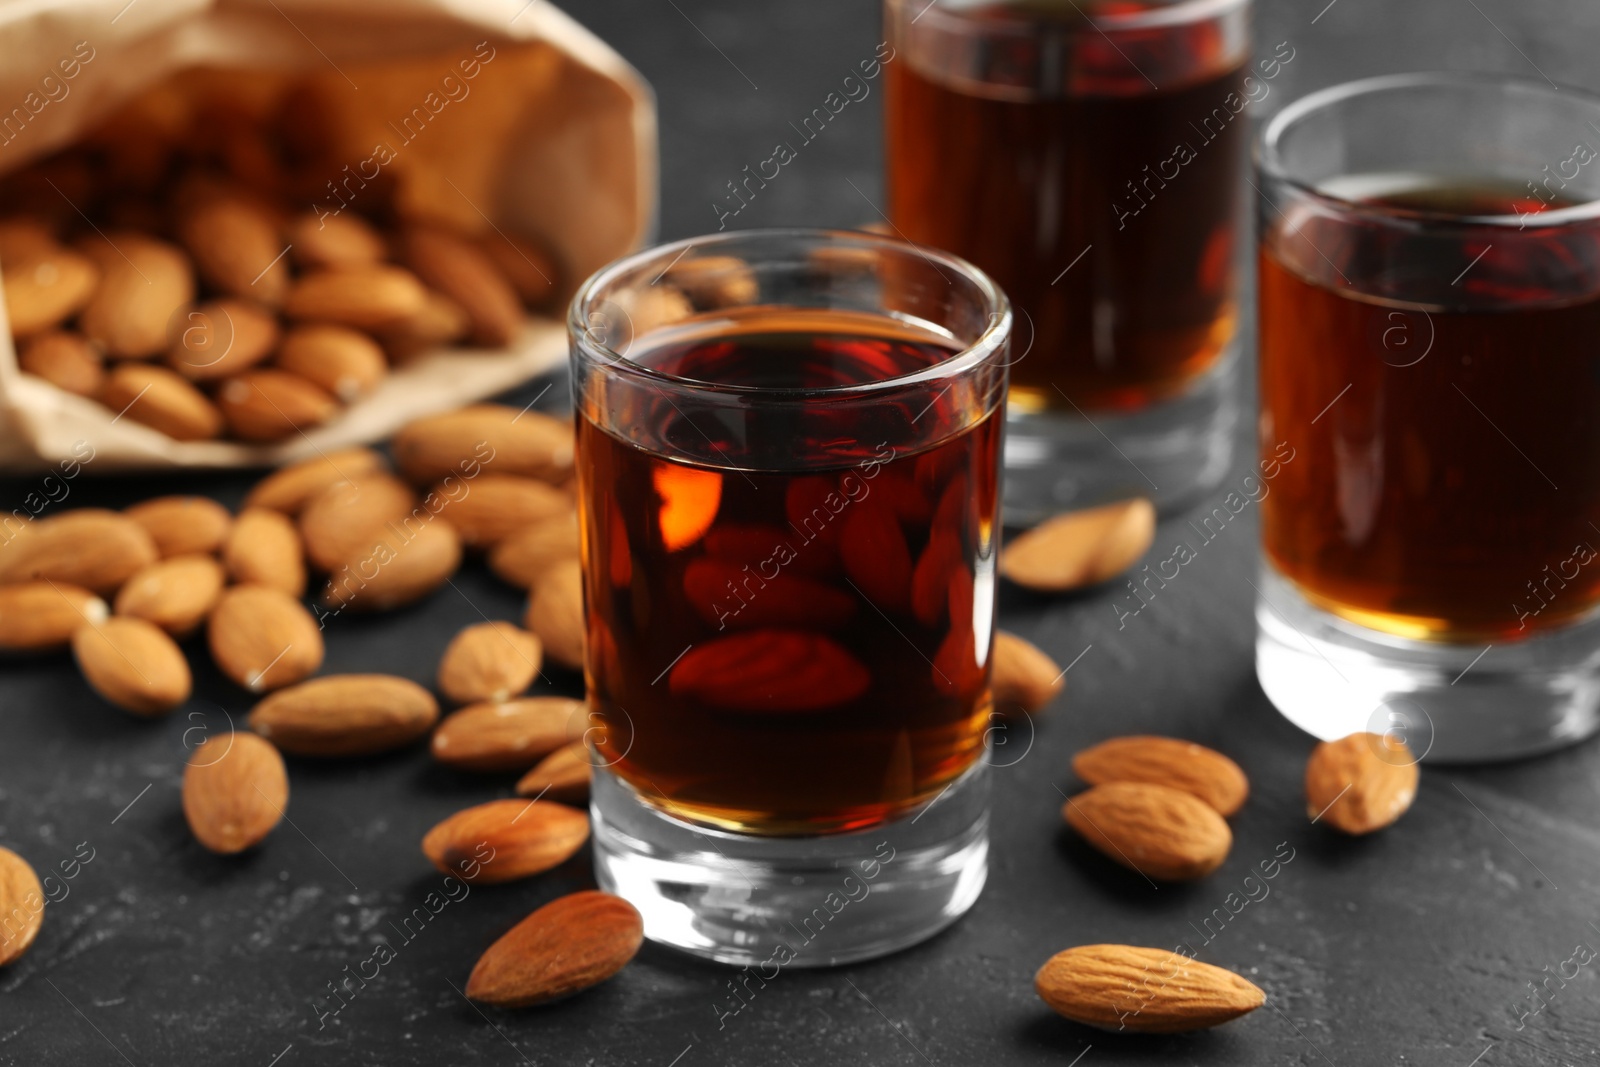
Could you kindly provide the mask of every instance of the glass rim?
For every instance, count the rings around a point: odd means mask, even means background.
[[[1203,22],[1222,17],[1234,10],[1249,5],[1253,0],[1173,0],[1135,13],[1091,15],[1078,8],[1085,22],[1082,26],[1060,25],[1051,27],[1065,33],[1101,32],[1120,32]],[[963,12],[939,7],[938,0],[890,0],[902,9],[912,3],[927,3],[922,11],[910,21],[914,23],[931,14],[936,22],[967,27],[978,21]],[[1041,20],[1019,16],[1003,15],[997,18],[983,20],[982,24],[996,32],[1015,33],[1034,33],[1041,24]]]
[[[1459,71],[1426,71],[1377,76],[1345,82],[1317,90],[1291,102],[1265,123],[1254,147],[1254,161],[1259,174],[1287,186],[1310,199],[1352,214],[1370,218],[1492,228],[1545,229],[1600,219],[1600,197],[1567,207],[1525,215],[1513,213],[1475,215],[1361,202],[1329,192],[1292,175],[1281,151],[1281,140],[1293,126],[1310,115],[1359,97],[1422,88],[1489,88],[1530,92],[1545,99],[1576,99],[1594,108],[1600,120],[1600,95],[1565,85],[1555,89],[1540,80],[1493,72]]]
[[[869,397],[907,387],[955,379],[984,365],[1011,334],[1014,316],[1008,296],[989,275],[961,257],[893,237],[861,231],[800,227],[740,229],[688,238],[635,251],[597,270],[581,285],[568,306],[566,325],[575,350],[612,373],[620,373],[681,391],[709,394],[765,398],[776,401]],[[720,247],[736,241],[774,239],[818,239],[818,247],[839,241],[918,255],[936,267],[948,268],[973,283],[982,298],[988,325],[974,340],[938,363],[907,373],[859,383],[820,387],[782,387],[737,385],[684,377],[648,367],[590,337],[587,318],[598,294],[619,277],[656,261],[664,264],[656,282],[678,260],[695,247]]]

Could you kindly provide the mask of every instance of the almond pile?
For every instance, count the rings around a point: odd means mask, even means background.
[[[562,295],[559,267],[537,240],[488,227],[470,234],[428,219],[402,216],[386,184],[363,189],[360,210],[308,211],[347,161],[331,159],[309,135],[318,125],[292,93],[275,113],[261,117],[155,92],[73,146],[0,180],[0,195],[13,215],[0,220],[0,282],[21,369],[181,442],[227,436],[251,442],[272,442],[333,419],[342,407],[375,389],[393,367],[423,352],[459,344],[501,349],[516,339],[527,311],[550,313]]]

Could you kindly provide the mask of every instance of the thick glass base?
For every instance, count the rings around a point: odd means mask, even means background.
[[[1236,384],[1238,361],[1237,346],[1230,346],[1206,374],[1194,380],[1185,392],[1134,412],[1024,412],[1008,406],[1004,458],[1004,521],[1007,526],[1028,526],[1055,514],[1140,496],[1150,498],[1163,516],[1180,509],[1219,485],[1229,466],[1240,407]]]
[[[1267,696],[1286,718],[1310,733],[1329,741],[1360,730],[1402,738],[1416,755],[1430,762],[1488,762],[1531,755],[1570,745],[1600,730],[1600,614],[1516,643],[1464,645],[1408,639],[1359,626],[1314,606],[1269,565],[1263,565],[1258,586],[1256,663],[1259,681]]]
[[[987,874],[989,764],[982,760],[919,811],[865,831],[815,837],[768,837],[730,833],[677,820],[646,804],[628,784],[604,768],[595,769],[591,805],[595,870],[600,887],[630,901],[642,914],[646,938],[702,957],[738,965],[822,967],[882,956],[924,940],[955,921],[977,900]]]

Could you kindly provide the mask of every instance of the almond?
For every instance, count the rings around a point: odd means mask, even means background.
[[[222,550],[223,563],[229,577],[236,583],[262,585],[277,589],[297,599],[304,595],[307,578],[300,537],[292,521],[285,514],[263,507],[247,507],[234,522]]]
[[[417,484],[433,484],[449,476],[474,478],[485,467],[501,474],[515,474],[557,483],[571,473],[573,462],[573,434],[570,424],[537,412],[486,403],[416,420],[397,433],[390,445],[397,464],[406,477]]]
[[[534,911],[493,944],[476,963],[465,990],[468,999],[500,1008],[522,1008],[559,999],[594,986],[619,972],[636,954],[643,941],[643,921],[635,908],[622,898],[592,889],[562,897]]]
[[[96,625],[105,621],[110,613],[106,602],[89,590],[63,582],[34,581],[0,586],[0,649],[16,651],[38,651],[63,647],[69,642],[73,633],[85,624]]]
[[[0,583],[39,579],[80,586],[103,596],[114,593],[130,576],[158,559],[157,547],[145,529],[132,519],[111,510],[82,508],[28,524],[0,553]]]
[[[379,331],[379,339],[392,360],[401,364],[451,344],[465,337],[471,324],[465,310],[453,300],[433,290],[428,290],[423,306],[406,318]]]
[[[194,751],[185,770],[182,787],[182,804],[185,817],[197,840],[210,851],[221,854],[236,854],[261,842],[282,820],[288,799],[288,783],[285,763],[275,747],[257,735],[241,732],[206,738]]]
[[[194,281],[188,260],[178,248],[134,232],[116,231],[107,237],[91,239],[86,248],[101,270],[100,282],[79,317],[80,329],[114,358],[149,358],[165,350],[169,343],[169,325],[177,312],[194,299]]]
[[[356,553],[345,563],[331,570],[320,600],[326,607],[362,611],[386,610],[408,604],[429,594],[447,582],[460,566],[462,551],[459,537],[448,523],[424,515],[421,519],[391,525],[381,531],[370,548]]]
[[[666,271],[667,280],[684,292],[699,309],[711,309],[752,304],[759,298],[759,282],[751,268],[743,259],[734,256],[711,255],[682,258]]]
[[[1308,815],[1315,821],[1324,821],[1338,831],[1352,835],[1368,834],[1394,823],[1408,810],[1415,796],[1419,780],[1417,761],[1403,741],[1388,734],[1354,733],[1336,741],[1318,743],[1306,766],[1305,781]]]
[[[413,273],[394,266],[375,264],[314,272],[298,279],[290,289],[283,309],[289,317],[300,321],[333,323],[363,330],[381,330],[403,322],[426,306],[426,290]]]
[[[551,254],[544,248],[527,238],[498,231],[482,235],[477,246],[509,281],[524,304],[531,308],[546,309],[560,294],[560,270]]]
[[[371,225],[357,215],[324,213],[321,217],[313,212],[295,217],[288,226],[287,236],[297,262],[306,269],[356,267],[376,265],[383,261],[387,252],[383,239]]]
[[[82,309],[91,299],[100,275],[99,270],[89,258],[62,248],[51,248],[19,260],[5,262],[0,281],[4,288],[4,300],[12,337],[27,337],[56,326]]]
[[[267,442],[280,440],[297,432],[326,422],[338,412],[338,405],[331,396],[312,383],[296,375],[270,368],[251,370],[222,382],[216,395],[223,417],[233,435],[247,441]]]
[[[369,392],[387,375],[387,363],[382,348],[368,335],[346,327],[324,324],[312,324],[294,328],[285,336],[274,361],[278,368],[305,378],[345,403],[350,403]]]
[[[532,524],[554,517],[573,513],[573,502],[568,496],[547,482],[521,476],[483,472],[474,479],[458,481],[453,488],[449,482],[437,486],[431,495],[439,516],[455,527],[467,547],[490,548],[508,536]]]
[[[536,637],[511,623],[492,621],[470,626],[458,633],[445,650],[439,668],[437,682],[440,692],[450,701],[460,704],[505,700],[525,692],[537,675],[543,651]]]
[[[495,264],[467,239],[436,227],[418,225],[407,230],[399,240],[400,259],[425,283],[460,305],[467,313],[471,338],[474,343],[490,347],[505,347],[517,333],[522,323],[522,311],[517,293]]]
[[[1166,737],[1136,735],[1111,738],[1074,755],[1072,766],[1078,777],[1093,786],[1114,782],[1140,782],[1166,786],[1196,796],[1224,816],[1232,816],[1244,805],[1249,792],[1248,778],[1236,763],[1220,753],[1195,743]]]
[[[321,452],[315,457],[282,468],[260,481],[246,497],[245,506],[267,508],[296,517],[310,500],[335,484],[351,481],[366,475],[386,471],[386,462],[380,453],[364,446]]]
[[[114,604],[116,615],[137,617],[153,623],[175,637],[182,637],[193,631],[208,614],[221,595],[224,583],[224,569],[213,557],[204,555],[174,556],[152,564],[133,575],[118,592]]]
[[[1264,1003],[1264,991],[1235,973],[1166,949],[1100,944],[1067,949],[1052,956],[1036,974],[1035,989],[1048,1006],[1068,1019],[1103,1030],[1145,1033],[1178,1033],[1215,1026],[1250,1012]]]
[[[66,391],[87,397],[97,397],[104,387],[105,377],[104,361],[98,351],[80,334],[62,330],[49,330],[27,339],[18,357],[20,370],[41,378]]]
[[[1019,585],[1038,591],[1060,592],[1103,582],[1127,570],[1149,549],[1154,535],[1156,512],[1149,501],[1142,498],[1064,514],[1048,520],[1016,538],[1003,548],[999,569],[1003,575]]]
[[[141,618],[113,617],[98,625],[84,626],[74,632],[71,641],[76,660],[88,684],[108,702],[136,714],[151,716],[167,713],[188,699],[192,684],[190,670],[181,650],[165,632]]]
[[[110,370],[99,400],[120,417],[148,426],[174,440],[187,441],[211,439],[220,435],[224,424],[223,414],[207,397],[181,376],[163,367],[124,363]]]
[[[577,804],[587,801],[590,794],[593,769],[587,743],[578,739],[549,754],[518,781],[515,788],[518,795],[542,798]]]
[[[166,356],[168,366],[192,381],[209,381],[232,377],[264,360],[278,344],[280,331],[276,317],[258,304],[236,298],[227,298],[198,305],[187,312],[175,327],[177,335]]]
[[[247,297],[274,308],[283,302],[290,283],[285,243],[279,238],[274,218],[266,208],[242,195],[199,197],[192,208],[182,214],[178,224],[179,237],[192,256],[203,279],[213,288],[234,297]]]
[[[332,571],[358,556],[370,555],[385,531],[395,526],[409,528],[431,523],[432,516],[421,510],[414,493],[402,482],[387,473],[374,471],[347,482],[338,482],[321,491],[306,504],[299,517],[299,528],[307,555],[315,566],[324,571]]]
[[[579,558],[580,547],[576,512],[569,510],[533,522],[499,540],[490,551],[488,561],[490,567],[501,579],[521,589],[531,590],[541,575],[553,564]]]
[[[583,668],[585,623],[581,567],[578,560],[566,560],[554,564],[542,573],[532,592],[525,622],[527,627],[539,640],[547,658],[560,665],[577,671]]]
[[[4,967],[21,957],[33,943],[41,927],[45,904],[42,886],[33,868],[21,856],[7,848],[0,847],[0,914],[5,917],[4,929],[6,936],[0,943],[0,967]]]
[[[555,750],[583,736],[587,726],[584,702],[563,697],[528,697],[504,702],[475,704],[446,717],[432,738],[432,754],[437,761],[460,769],[487,772],[524,771]]]
[[[1231,830],[1217,811],[1191,794],[1165,786],[1136,782],[1112,782],[1092,788],[1066,801],[1062,809],[1063,817],[1087,842],[1113,860],[1153,880],[1180,881],[1198,878],[1216,869],[1225,859],[1232,845]]]
[[[1003,713],[1017,708],[1032,714],[1042,709],[1061,692],[1065,685],[1064,673],[1055,661],[1030,642],[1008,631],[997,630],[994,639],[991,685],[995,709]]]
[[[505,798],[460,811],[439,823],[424,836],[422,850],[439,870],[479,884],[500,883],[527,877],[556,867],[576,853],[589,837],[588,815],[557,803]]]
[[[226,508],[210,498],[198,496],[167,496],[152,499],[126,508],[124,514],[141,525],[152,538],[160,555],[165,558],[183,555],[214,554],[221,550],[231,530],[233,518]]]
[[[300,681],[316,671],[323,661],[324,645],[318,623],[300,602],[281,590],[265,586],[235,586],[222,595],[211,614],[208,627],[208,644],[216,665],[228,677],[251,692],[264,692]]]
[[[285,752],[305,756],[351,756],[377,753],[404,746],[427,734],[438,719],[439,709],[432,695],[416,683],[390,675],[354,674],[316,678],[279,691],[262,700],[250,713],[250,727]]]

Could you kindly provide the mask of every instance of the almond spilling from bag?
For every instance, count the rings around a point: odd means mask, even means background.
[[[105,383],[105,363],[99,352],[81,335],[69,331],[51,330],[28,339],[18,355],[18,365],[22,371],[44,379],[66,391],[89,397],[98,397]]]
[[[218,405],[229,428],[235,436],[245,441],[268,442],[280,440],[302,430],[321,425],[338,413],[339,406],[332,396],[305,379],[276,369],[266,368],[246,371],[223,382],[216,394]]]
[[[437,761],[461,769],[486,772],[525,771],[540,759],[583,735],[588,726],[585,702],[563,697],[529,697],[497,703],[482,703],[469,706],[447,717],[432,736],[432,752]]]
[[[1035,645],[1008,631],[1000,630],[995,632],[991,684],[995,709],[1002,713],[1018,708],[1029,713],[1040,711],[1063,690],[1065,684],[1065,674],[1052,659]]]
[[[31,523],[19,529],[0,555],[0,584],[37,579],[79,586],[103,596],[113,594],[130,576],[159,559],[157,548],[149,534],[135,521],[116,512],[95,508],[82,508]]]
[[[75,658],[88,684],[107,701],[132,713],[149,716],[164,714],[188,700],[193,681],[187,661],[170,636],[149,621],[131,617],[113,617],[98,625],[85,625],[76,630],[71,640]]]
[[[211,287],[235,297],[248,297],[274,308],[283,302],[290,285],[288,265],[282,254],[286,250],[271,212],[245,195],[230,194],[195,197],[195,205],[181,215],[177,228],[180,239],[193,257],[200,274]]]
[[[482,470],[535,478],[558,484],[572,471],[574,439],[570,424],[535,411],[524,411],[504,405],[482,404],[413,421],[398,432],[391,443],[391,450],[401,471],[415,484],[432,485],[450,476],[472,479]]]
[[[1351,836],[1367,834],[1392,824],[1408,810],[1415,796],[1419,780],[1417,761],[1403,741],[1395,736],[1356,732],[1339,740],[1317,745],[1308,761],[1305,776],[1308,816]]]
[[[583,669],[584,637],[585,621],[584,616],[581,566],[577,560],[565,560],[552,565],[540,576],[531,596],[525,626],[538,637],[547,656],[557,664],[576,670]]]
[[[643,941],[642,918],[633,906],[619,897],[593,890],[567,895],[541,907],[511,929],[485,952],[472,971],[465,991],[468,999],[501,1008],[522,1008],[560,999],[594,986],[619,972],[636,954]]]
[[[225,299],[200,304],[186,312],[175,327],[177,336],[166,357],[167,365],[190,381],[212,381],[234,376],[264,360],[277,347],[280,331],[276,317],[261,306],[245,300]]]
[[[176,441],[207,440],[218,436],[224,427],[224,417],[220,409],[202,392],[181,376],[164,367],[130,363],[115,367],[109,373],[99,398],[101,403],[122,417],[147,426]]]
[[[287,238],[293,249],[293,258],[305,268],[344,268],[376,265],[385,259],[387,251],[383,237],[361,217],[352,213],[321,213],[309,212],[295,218],[287,227]]]
[[[202,554],[214,554],[220,551],[231,529],[233,518],[226,508],[210,498],[197,496],[166,496],[152,499],[126,508],[124,514],[142,526],[150,534],[162,558]]]
[[[1232,816],[1244,805],[1249,793],[1248,779],[1236,763],[1220,753],[1195,743],[1166,737],[1133,735],[1113,738],[1079,752],[1073,759],[1073,771],[1085,782],[1096,785],[1119,781],[1148,783],[1167,786],[1196,796],[1224,816]]]
[[[280,512],[263,507],[247,507],[234,522],[222,550],[223,564],[230,578],[238,584],[254,584],[275,588],[296,599],[304,595],[307,577],[299,533],[289,518]]]
[[[403,746],[427,734],[438,720],[439,708],[431,692],[404,678],[376,674],[352,674],[316,678],[275,692],[257,704],[248,717],[251,728],[283,751],[296,755],[336,757],[374,754]]]
[[[317,456],[280,469],[257,483],[245,499],[245,506],[267,508],[295,518],[312,499],[336,484],[354,481],[364,476],[385,471],[387,466],[381,454],[369,448],[355,447],[327,451]]]
[[[4,967],[21,957],[33,943],[41,927],[45,903],[42,886],[31,865],[12,850],[0,846],[0,915],[5,917],[4,928],[7,937],[0,941],[0,967]]]
[[[538,673],[543,652],[538,639],[525,630],[506,622],[492,621],[467,627],[452,639],[441,660],[437,680],[440,692],[450,701],[459,704],[506,700],[526,691]]]
[[[208,644],[217,667],[233,681],[256,694],[295,683],[315,672],[324,660],[324,645],[317,621],[298,600],[271,586],[234,586],[221,596],[209,619]]]
[[[422,850],[440,871],[480,884],[499,883],[527,877],[556,867],[576,853],[589,837],[588,815],[557,803],[517,799],[491,801],[456,813],[438,824],[423,838]]]
[[[438,515],[455,527],[467,547],[487,549],[528,525],[573,513],[573,502],[565,493],[546,482],[522,476],[485,473],[469,480],[462,480],[454,486],[444,483],[434,488],[430,500],[438,509]]]
[[[518,588],[531,590],[545,571],[555,563],[578,559],[580,554],[579,532],[576,514],[570,509],[564,513],[548,516],[512,533],[494,545],[488,556],[489,566],[501,579]]]
[[[318,569],[330,573],[347,562],[369,555],[386,530],[393,526],[431,522],[432,516],[421,510],[415,495],[405,483],[384,472],[372,472],[327,487],[306,503],[299,517],[299,528],[307,556]]]
[[[256,845],[280,823],[288,802],[288,782],[285,764],[277,749],[256,734],[235,732],[206,738],[192,753],[183,777],[182,806],[187,821],[197,840],[208,850],[221,854],[234,854]]]
[[[1096,786],[1067,800],[1062,809],[1063,818],[1092,846],[1112,860],[1153,880],[1184,881],[1202,877],[1222,865],[1232,845],[1231,830],[1215,809],[1191,794],[1165,786],[1135,782],[1113,782]]]
[[[1119,945],[1101,944],[1067,949],[1051,957],[1036,974],[1035,989],[1048,1006],[1068,1019],[1103,1030],[1162,1034],[1184,1032],[1216,1026],[1253,1011],[1265,1002],[1264,991],[1235,973],[1168,950]]]
[[[586,742],[578,739],[549,754],[517,782],[515,790],[518,795],[578,804],[586,802],[590,794],[593,772],[591,757]]]
[[[292,319],[336,324],[363,330],[380,330],[403,321],[426,305],[426,290],[413,273],[397,267],[380,264],[316,272],[300,277],[290,288],[284,306],[285,313]]]
[[[1148,551],[1154,537],[1156,514],[1149,500],[1141,498],[1055,516],[1009,542],[1002,550],[999,568],[1003,575],[1020,586],[1039,591],[1060,592],[1100,583],[1123,573]]]
[[[79,627],[103,623],[111,612],[106,602],[88,590],[63,582],[35,581],[0,586],[0,649],[15,651],[43,651],[65,646]]]
[[[222,566],[212,556],[191,555],[163,559],[137,572],[120,589],[113,605],[116,615],[139,617],[153,623],[174,637],[182,637],[195,630],[215,605],[222,594],[225,578]]]
[[[99,265],[100,281],[78,319],[82,331],[114,358],[149,358],[167,349],[169,324],[177,312],[194,300],[194,279],[187,257],[176,247],[135,232],[114,231],[107,235],[87,238],[80,248]]]
[[[463,237],[436,227],[417,225],[405,230],[398,242],[402,261],[425,283],[460,305],[467,313],[472,341],[480,345],[502,348],[513,339],[522,323],[522,309],[517,294],[506,277],[480,249]]]
[[[369,550],[356,553],[346,562],[331,570],[320,601],[327,607],[360,611],[387,610],[416,601],[442,586],[457,570],[463,557],[459,536],[449,524],[426,514],[402,524],[390,524],[376,538]]]
[[[295,328],[286,335],[273,361],[279,369],[299,375],[346,403],[352,402],[376,387],[388,374],[388,365],[381,348],[369,336],[350,328],[325,324],[312,324]]]
[[[18,262],[6,261],[3,265],[4,299],[12,335],[17,338],[26,337],[58,325],[83,308],[94,293],[101,273],[89,258],[59,247],[53,247],[27,256]]]

